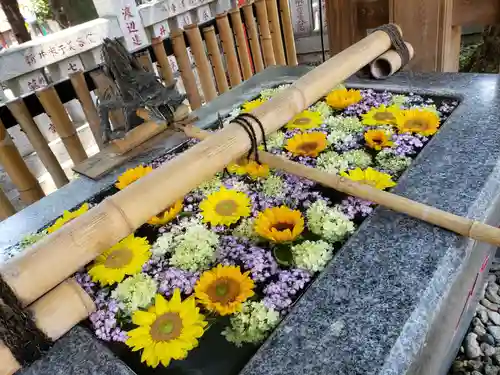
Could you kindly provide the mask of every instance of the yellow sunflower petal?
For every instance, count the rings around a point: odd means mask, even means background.
[[[292,210],[285,206],[269,208],[259,213],[255,221],[254,230],[262,237],[274,242],[286,242],[295,240],[304,230],[304,220],[301,213],[296,210]]]
[[[129,169],[119,176],[115,185],[119,190],[123,189],[127,186],[136,181],[142,177],[148,174],[153,170],[151,166],[145,167],[141,165],[131,169]]]
[[[343,89],[338,89],[334,90],[327,95],[326,99],[326,103],[331,107],[335,109],[340,110],[344,109],[353,104],[355,104],[362,100],[362,96],[360,90],[349,90],[345,88],[341,88]]]
[[[317,157],[319,153],[326,149],[328,145],[327,138],[325,134],[321,132],[313,132],[311,133],[301,133],[297,134],[287,141],[286,148],[289,151],[295,156],[302,156]]]
[[[434,111],[423,108],[411,108],[413,109],[403,110],[396,114],[396,124],[400,133],[416,133],[425,136],[429,136],[434,134],[438,131],[440,124],[440,118]]]
[[[286,124],[286,129],[297,129],[304,130],[316,128],[320,127],[323,121],[320,113],[307,110],[305,110],[298,114],[291,120]]]
[[[64,211],[62,216],[56,220],[54,224],[47,229],[47,233],[52,233],[59,229],[64,225],[78,217],[87,212],[89,208],[88,203],[85,203],[76,210],[72,212],[71,212],[67,210]]]
[[[223,225],[228,226],[235,223],[243,217],[246,217],[250,215],[250,200],[245,193],[227,189],[223,187],[220,190],[211,194],[203,201],[199,205],[204,222],[214,225]]]

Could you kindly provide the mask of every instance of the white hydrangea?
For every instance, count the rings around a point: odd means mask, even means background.
[[[232,232],[232,236],[248,239],[254,242],[260,242],[261,238],[255,231],[254,227],[255,223],[255,218],[251,217],[242,219],[240,223],[236,226]]]
[[[310,108],[311,111],[320,113],[323,120],[327,119],[333,113],[333,109],[325,102],[323,101],[319,101],[312,106]]]
[[[332,130],[342,131],[346,133],[358,133],[363,131],[365,127],[357,117],[332,116],[330,116],[325,120],[325,124]]]
[[[405,95],[392,95],[391,101],[391,105],[394,105],[400,108],[403,107],[404,107],[408,100],[408,97]]]
[[[175,242],[175,235],[171,232],[167,232],[162,235],[156,240],[151,249],[152,258],[161,258],[166,254],[172,252]]]
[[[222,183],[221,179],[219,176],[215,176],[211,179],[203,182],[194,190],[204,195],[208,195],[221,189]]]
[[[261,184],[261,191],[265,196],[270,197],[283,197],[284,193],[283,188],[284,183],[281,177],[274,175],[269,175],[267,179],[263,180]]]
[[[318,241],[305,241],[297,245],[292,246],[291,250],[295,265],[300,268],[313,272],[317,272],[322,271],[333,256],[332,245],[324,241],[320,240]]]
[[[318,156],[317,161],[317,168],[333,174],[337,174],[346,170],[349,168],[349,164],[341,155],[334,151],[329,151],[323,153]]]
[[[354,232],[355,228],[354,224],[341,212],[336,208],[330,208],[324,200],[319,200],[311,204],[311,205],[306,212],[307,224],[308,228],[315,234],[320,236],[325,240],[331,243],[342,241],[347,235]]]
[[[270,149],[282,149],[285,143],[285,136],[284,132],[280,131],[276,131],[270,135],[266,139],[266,144],[269,150]]]
[[[148,307],[155,297],[157,290],[157,283],[153,278],[143,273],[139,273],[126,279],[117,285],[116,289],[112,292],[111,297],[119,302],[121,308],[127,315],[131,315],[135,311],[139,309]]]
[[[260,92],[260,98],[264,100],[268,100],[280,92],[284,90],[290,86],[290,84],[284,84],[280,85],[278,87],[265,89]]]
[[[372,156],[364,150],[352,150],[346,152],[342,154],[342,158],[348,163],[350,169],[354,169],[358,167],[364,170],[373,164]]]

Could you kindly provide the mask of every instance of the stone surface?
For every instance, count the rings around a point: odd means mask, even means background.
[[[489,357],[495,354],[496,352],[496,348],[486,343],[481,343],[480,346],[480,348],[484,355]]]
[[[500,306],[500,305],[498,305],[489,301],[488,299],[483,298],[480,302],[483,306],[492,311],[498,311]]]
[[[500,314],[496,312],[490,311],[487,313],[490,320],[496,325],[500,325]]]
[[[477,337],[479,337],[474,333],[470,333],[466,336],[465,341],[465,347],[464,345],[465,353],[466,357],[470,359],[474,359],[483,355],[483,353],[477,341]]]
[[[496,326],[489,326],[488,328],[487,326],[487,331],[494,337],[496,341],[500,341],[500,327]]]

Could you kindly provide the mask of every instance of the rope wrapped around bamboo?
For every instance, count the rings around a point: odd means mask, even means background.
[[[260,40],[262,48],[262,52],[264,57],[265,66],[268,67],[276,64],[272,40],[269,27],[269,23],[266,6],[266,0],[256,0],[254,3],[256,8],[257,18],[260,34]]]
[[[12,181],[19,193],[21,199],[24,203],[29,204],[33,203],[44,197],[45,195],[40,185],[27,166],[17,148],[11,138],[4,125],[0,119],[0,163]]]
[[[55,341],[67,332],[74,326],[81,321],[87,318],[95,309],[95,305],[92,300],[88,295],[78,284],[74,279],[68,279],[39,299],[27,308],[33,315],[36,325],[50,338]],[[6,346],[0,341],[0,375],[11,375],[22,368]]]
[[[159,71],[166,86],[169,86],[175,83],[174,75],[169,62],[162,39],[158,37],[152,39],[151,44],[156,58]]]
[[[293,32],[290,9],[288,0],[279,0],[280,13],[283,29],[283,33],[286,52],[287,64],[290,66],[294,66],[298,65],[297,55],[296,50],[295,44],[295,40]]]
[[[12,204],[7,197],[2,189],[0,187],[0,220],[3,220],[11,216],[16,213],[16,211]]]
[[[212,66],[219,94],[221,94],[229,90],[229,88],[222,60],[220,51],[218,45],[214,26],[208,26],[210,27],[203,28],[203,32],[207,49],[208,55],[209,60]]]
[[[56,91],[54,86],[47,86],[47,87],[37,91],[36,94],[45,111],[50,118],[70,157],[74,164],[77,164],[87,159],[87,155],[77,134],[76,130],[65,109]]]
[[[227,16],[227,12],[216,15],[216,22],[221,42],[222,48],[226,61],[229,77],[230,85],[233,87],[241,83],[242,81],[238,59],[235,48],[233,37]]]
[[[267,13],[269,22],[269,26],[276,63],[279,65],[286,65],[285,53],[284,50],[281,31],[280,21],[278,13],[277,0],[265,0],[266,4]]]
[[[245,36],[245,32],[239,8],[235,8],[229,11],[232,27],[235,38],[238,56],[241,66],[244,81],[252,77],[253,74],[251,64],[249,57],[249,51],[247,47],[247,40]]]
[[[32,302],[123,238],[132,233],[149,219],[170,205],[248,151],[251,145],[246,131],[235,124],[231,124],[212,137],[190,148],[171,161],[117,193],[109,197],[83,215],[75,219],[10,260],[0,265],[0,273],[5,281],[12,289],[20,301],[26,305]],[[267,135],[274,132],[296,115],[325,95],[334,87],[390,48],[392,44],[389,37],[384,31],[376,31],[309,72],[283,91],[251,112],[262,124]],[[252,121],[258,137],[257,142],[262,141],[259,127]]]
[[[202,101],[198,90],[196,81],[187,52],[183,30],[178,29],[171,32],[172,48],[178,64],[179,70],[186,93],[189,102],[192,110],[202,107]]]
[[[255,72],[259,72],[264,70],[264,66],[258,32],[257,28],[257,24],[254,17],[253,10],[253,2],[250,2],[242,6],[247,34],[247,38],[249,42],[253,60]]]

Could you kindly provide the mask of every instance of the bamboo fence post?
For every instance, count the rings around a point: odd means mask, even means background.
[[[203,28],[203,32],[207,49],[208,55],[209,60],[212,66],[219,94],[229,91],[229,88],[223,64],[220,52],[218,45],[214,26],[208,26],[210,27]]]
[[[96,89],[97,95],[100,100],[104,100],[108,99],[107,97],[110,93],[114,95],[117,90],[115,83],[100,69],[89,73],[96,86],[97,90]],[[115,110],[109,111],[109,118],[113,126],[113,129],[124,128],[125,124],[125,118],[123,112],[117,109]]]
[[[50,118],[68,153],[74,164],[77,164],[87,159],[87,155],[78,136],[77,132],[66,111],[53,85],[47,87],[37,91],[36,94],[45,111]]]
[[[142,66],[145,71],[149,72],[154,73],[154,69],[152,61],[148,51],[146,49],[146,51],[138,53],[135,56],[140,65]]]
[[[92,300],[74,279],[68,279],[59,285],[28,307],[28,309],[33,315],[37,327],[45,333],[50,338],[55,341],[65,334],[75,325],[89,316],[89,314],[95,311],[95,305]],[[22,368],[6,346],[0,341],[0,375],[11,375]]]
[[[199,28],[198,28],[197,24],[193,24],[183,27],[187,36],[196,66],[204,96],[206,103],[217,97],[217,93],[213,79],[210,64],[205,49]]]
[[[266,8],[269,21],[269,26],[276,63],[279,65],[286,65],[285,55],[281,31],[280,21],[278,11],[277,0],[265,0],[266,4]]]
[[[80,103],[93,135],[99,149],[102,149],[103,145],[101,131],[100,119],[95,105],[93,101],[85,79],[84,73],[82,71],[78,71],[70,74],[69,76],[77,97]]]
[[[193,72],[187,51],[183,31],[178,29],[170,33],[174,54],[178,63],[179,70],[192,111],[202,106],[202,101],[198,91],[196,80],[195,76]]]
[[[264,70],[264,65],[257,27],[257,24],[254,17],[253,8],[253,2],[250,2],[242,6],[245,22],[247,33],[247,37],[249,41],[255,70],[257,72]]]
[[[279,0],[280,13],[283,29],[283,33],[286,52],[287,64],[290,66],[298,66],[297,54],[295,44],[295,40],[293,32],[293,28],[291,18],[291,14],[288,0]]]
[[[21,200],[27,204],[32,204],[45,196],[43,191],[37,180],[33,175],[27,166],[11,138],[4,125],[0,119],[0,163],[3,167],[5,171],[9,176],[19,193]]]
[[[167,87],[175,84],[175,80],[165,49],[162,38],[157,37],[152,39],[152,43],[151,43],[157,62],[158,68],[164,82]]]
[[[16,213],[16,211],[12,204],[7,197],[2,189],[0,187],[0,220],[3,220],[11,216]]]
[[[229,77],[229,81],[232,88],[233,87],[241,83],[242,81],[238,59],[236,53],[234,41],[229,22],[227,15],[227,11],[223,13],[219,14],[215,17],[223,52],[226,60]]]
[[[183,196],[248,151],[251,145],[247,132],[235,124],[231,124],[204,141],[190,148],[156,170],[108,198],[81,216],[75,219],[0,266],[0,274],[24,305],[31,303],[123,238],[132,233],[150,218]],[[292,85],[250,112],[261,122],[266,134],[274,132],[296,115],[328,93],[333,88],[386,51],[391,47],[390,37],[384,32],[379,30],[372,33],[365,38],[298,79]],[[257,135],[257,142],[261,141],[260,129],[252,120],[251,123]]]
[[[34,121],[27,107],[22,98],[18,98],[6,104],[8,108],[18,123],[30,142],[40,159],[51,176],[56,186],[60,188],[68,183],[69,181],[64,171],[48,144],[47,141]]]
[[[254,4],[255,4],[257,16],[257,21],[260,33],[260,40],[262,48],[264,59],[265,66],[268,67],[276,64],[272,40],[269,27],[269,23],[266,6],[265,0],[255,0]]]
[[[239,7],[231,10],[230,9],[229,14],[231,19],[231,23],[236,43],[236,47],[238,55],[242,70],[243,78],[245,81],[252,77],[253,74],[251,64],[249,57],[249,51],[247,47],[247,40],[245,36],[244,28]]]

